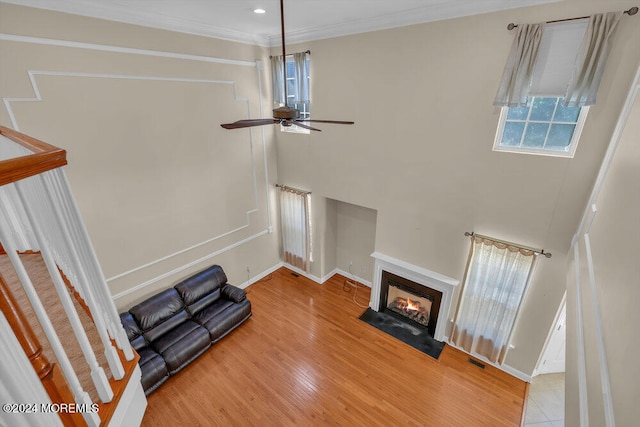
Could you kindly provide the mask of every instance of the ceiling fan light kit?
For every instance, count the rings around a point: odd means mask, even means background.
[[[304,119],[300,119],[300,113],[297,109],[287,105],[273,109],[273,119],[249,119],[241,120],[231,123],[220,125],[225,129],[235,129],[273,124],[279,124],[283,126],[288,127],[295,125],[302,128],[315,131],[321,130],[307,125],[301,122],[312,122],[338,124],[355,124],[351,121],[317,120]],[[281,33],[282,41],[282,54],[283,60],[286,60],[285,35],[284,22],[284,11],[283,0],[280,0]],[[284,83],[284,99],[287,100],[287,85]],[[286,67],[283,67],[283,82],[286,82]]]

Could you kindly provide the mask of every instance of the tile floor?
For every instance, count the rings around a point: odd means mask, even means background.
[[[556,374],[547,374],[534,377],[530,385],[529,394],[525,418],[525,427],[564,427],[564,392],[565,376],[563,372]]]

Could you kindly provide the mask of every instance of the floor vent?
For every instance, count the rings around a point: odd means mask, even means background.
[[[299,278],[299,274],[295,273],[296,272],[291,272],[291,275],[297,278],[298,276]]]
[[[486,365],[475,360],[471,358],[468,359],[469,363],[470,363],[482,369],[485,369]]]

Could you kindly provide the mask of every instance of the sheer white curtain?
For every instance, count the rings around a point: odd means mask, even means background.
[[[311,247],[311,228],[310,205],[310,193],[297,190],[286,187],[280,187],[281,224],[284,254],[284,261],[293,266],[308,272],[310,268],[310,264],[312,260]]]
[[[527,100],[536,61],[545,24],[519,24],[507,62],[505,66],[496,97],[494,101],[494,106],[518,107],[527,105]]]
[[[271,75],[272,79],[273,101],[274,104],[286,104],[284,89],[283,72],[284,72],[285,62],[283,56],[271,56]]]
[[[308,54],[304,51],[299,53],[294,53],[293,56],[295,68],[295,86],[294,95],[294,103],[301,104],[308,104],[310,100],[309,91],[309,69],[307,59]]]
[[[596,14],[591,16],[577,56],[574,71],[565,95],[564,105],[577,106],[595,105],[597,92],[611,46],[611,40],[617,28],[623,12],[611,12],[603,14]]]
[[[514,323],[528,283],[531,275],[536,257],[533,251],[506,245],[475,236],[472,240],[472,249],[452,334],[451,342],[469,352],[486,357],[489,361],[500,364],[504,361]]]

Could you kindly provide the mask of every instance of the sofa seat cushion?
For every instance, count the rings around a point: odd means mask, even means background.
[[[140,356],[139,364],[141,371],[141,381],[145,394],[148,395],[163,383],[169,378],[169,373],[168,368],[163,358],[159,354],[149,347],[144,347],[136,351]]]
[[[151,347],[163,357],[171,374],[175,373],[207,349],[211,344],[211,340],[208,331],[200,325],[190,320],[187,320],[156,339],[151,343]]]
[[[212,342],[216,342],[240,324],[251,316],[251,305],[249,300],[245,299],[238,303],[234,303],[225,299],[220,299],[205,309],[197,313],[192,319],[205,327],[210,333]]]

